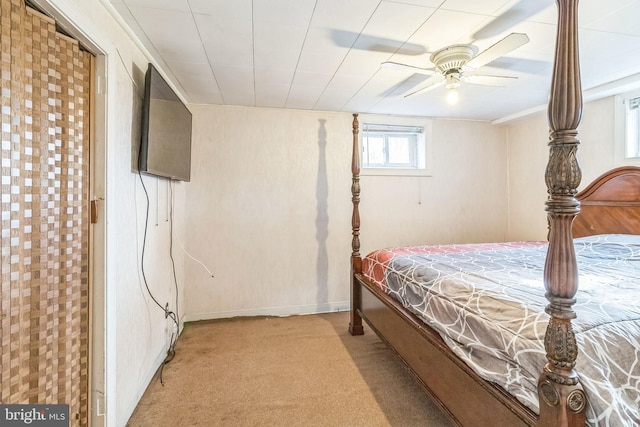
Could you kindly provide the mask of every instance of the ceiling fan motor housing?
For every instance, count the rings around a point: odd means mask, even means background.
[[[449,70],[445,75],[445,87],[448,89],[454,89],[460,86],[461,74],[456,70]]]
[[[436,51],[431,55],[430,60],[440,72],[446,76],[450,71],[455,70],[460,71],[465,64],[477,54],[478,48],[472,45],[465,44],[467,45],[452,45]]]

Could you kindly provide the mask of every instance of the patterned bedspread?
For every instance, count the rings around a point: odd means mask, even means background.
[[[537,379],[546,361],[543,339],[548,320],[543,283],[543,270],[547,247],[545,242],[517,242],[511,243],[411,247],[386,249],[368,254],[363,263],[364,274],[437,331],[454,352],[484,378],[500,385],[534,411],[538,413]],[[588,397],[587,419],[590,425],[607,426],[640,426],[640,236],[618,235],[601,235],[574,239],[579,271],[579,289],[575,306],[577,317],[573,324],[580,350],[576,367]]]

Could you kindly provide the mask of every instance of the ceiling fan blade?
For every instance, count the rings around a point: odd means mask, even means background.
[[[508,53],[529,42],[529,37],[523,33],[512,33],[507,36],[488,48],[476,55],[476,56],[466,63],[466,65],[472,68],[478,68]]]
[[[406,98],[413,95],[420,93],[424,93],[435,89],[444,85],[445,84],[445,80],[443,79],[439,81],[433,82],[429,82],[433,80],[432,79],[428,79],[425,85],[418,89],[405,94],[404,97]],[[439,77],[441,76],[436,76]]]
[[[469,75],[462,78],[466,82],[477,84],[491,86],[504,86],[508,84],[512,81],[518,79],[518,77],[510,76],[488,75],[479,75],[475,74],[473,75]]]
[[[382,63],[381,66],[383,68],[398,70],[408,72],[426,75],[431,76],[435,74],[435,70],[433,70],[417,67],[412,66],[405,64],[387,61]]]

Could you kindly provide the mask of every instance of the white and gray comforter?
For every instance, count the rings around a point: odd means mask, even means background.
[[[546,361],[543,340],[549,317],[544,311],[547,301],[544,296],[543,271],[547,247],[543,242],[530,243],[435,246],[388,249],[371,253],[364,262],[364,271],[390,294],[439,333],[452,350],[484,378],[500,385],[534,411],[538,412],[537,380]],[[589,424],[601,426],[640,426],[640,236],[616,235],[601,235],[574,240],[579,270],[579,289],[575,306],[577,317],[573,324],[580,351],[576,368],[588,398],[587,418]]]

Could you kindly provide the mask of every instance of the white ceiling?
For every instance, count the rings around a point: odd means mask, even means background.
[[[367,113],[411,115],[489,120],[504,119],[545,104],[548,96],[555,40],[556,6],[553,0],[102,0],[110,3],[155,59],[160,68],[189,103],[200,103]],[[619,79],[633,80],[640,71],[640,0],[581,0],[579,8],[580,50],[583,89],[588,90]],[[403,94],[421,84],[428,77],[403,71],[380,68],[382,61],[393,61],[426,68],[433,67],[428,58],[433,51],[451,44],[472,43],[482,51],[511,32],[527,33],[531,42],[481,68],[483,72],[519,77],[506,87],[499,87],[464,84],[460,88],[460,102],[454,106],[446,105],[444,88],[404,98]]]

